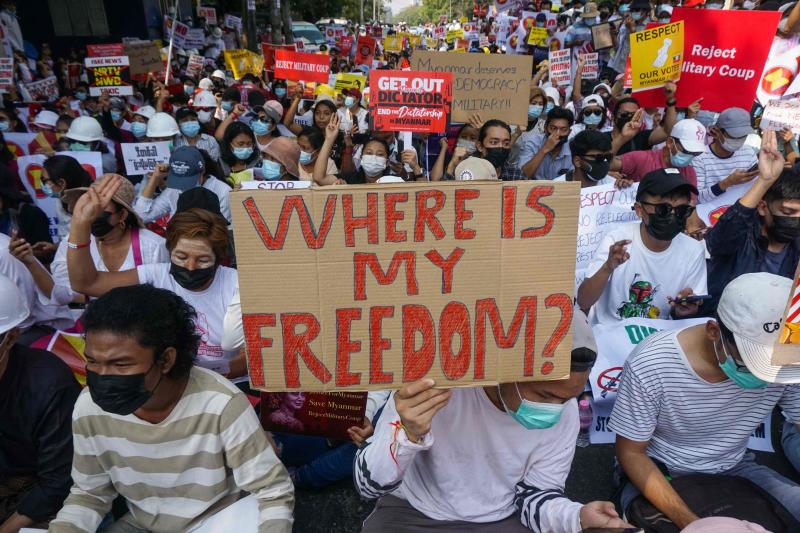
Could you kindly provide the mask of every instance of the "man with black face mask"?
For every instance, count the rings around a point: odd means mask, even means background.
[[[548,113],[545,125],[545,132],[533,135],[525,139],[520,147],[519,164],[520,168],[528,179],[552,180],[573,168],[571,153],[567,142],[571,128],[574,122],[574,116],[571,111],[560,107],[556,107]]]
[[[495,169],[499,178],[506,181],[521,180],[526,179],[522,172],[514,165],[508,162],[511,142],[511,131],[509,125],[500,120],[492,119],[483,124],[479,131],[475,155],[487,160]]]
[[[761,152],[759,158],[759,174],[743,197],[729,208],[725,212],[708,232],[705,239],[711,257],[709,265],[709,289],[713,299],[710,303],[709,310],[713,309],[725,286],[733,279],[742,274],[754,272],[767,272],[792,279],[800,258],[800,176],[796,169],[784,169],[784,158],[777,149],[776,132],[766,130],[763,135]]]
[[[697,192],[694,186],[685,181],[677,169],[668,168],[653,171],[645,175],[639,184],[634,209],[642,221],[623,224],[607,233],[586,270],[586,278],[578,290],[577,301],[582,310],[593,309],[590,318],[595,323],[609,323],[628,318],[685,318],[697,314],[700,304],[682,301],[682,298],[695,294],[707,295],[707,283],[704,245],[683,233],[686,222],[694,209],[691,203],[691,194]]]
[[[579,181],[582,188],[603,185],[612,184],[616,181],[607,175],[613,158],[611,151],[611,140],[609,135],[595,130],[584,130],[577,134],[569,143],[574,169],[559,177],[555,181]]]

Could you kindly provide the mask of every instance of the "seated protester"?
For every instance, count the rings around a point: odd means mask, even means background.
[[[709,202],[724,192],[728,187],[748,182],[758,174],[757,170],[749,171],[758,161],[752,149],[744,144],[748,135],[754,132],[751,126],[749,113],[743,109],[733,107],[725,110],[720,114],[715,125],[708,129],[714,140],[708,150],[693,159],[692,166],[696,172],[699,195],[698,199],[699,203]]]
[[[284,116],[283,121],[284,125],[295,135],[299,134],[304,126],[310,126],[323,131],[334,115],[337,115],[337,109],[335,104],[330,96],[323,94],[317,96],[313,106],[310,111],[310,124],[300,124],[295,120],[302,95],[299,92],[294,95],[290,106]]]
[[[800,421],[800,387],[788,384],[800,382],[797,369],[771,366],[772,351],[781,331],[780,325],[792,284],[792,280],[765,273],[749,273],[736,278],[724,290],[714,320],[681,329],[654,333],[641,342],[626,361],[609,426],[617,434],[616,456],[626,477],[620,495],[623,512],[640,493],[680,529],[699,519],[667,480],[684,474],[697,473],[743,477],[768,493],[796,518],[800,520],[800,485],[755,462],[753,454],[746,451],[749,437],[778,404],[792,421]],[[708,498],[720,497],[709,493]]]
[[[495,169],[500,179],[510,181],[526,179],[524,175],[517,166],[509,163],[511,140],[511,130],[507,123],[500,120],[493,119],[485,122],[479,130],[475,155],[488,161]]]
[[[4,165],[0,164],[0,233],[9,236],[15,231],[29,239],[31,243],[41,249],[53,250],[48,215],[12,185],[14,178],[11,170]],[[48,251],[48,259],[52,252]]]
[[[239,90],[232,87],[228,87],[223,90],[221,97],[221,102],[218,110],[217,111],[216,118],[220,120],[225,120],[232,112],[233,114],[236,104],[241,104],[241,94]]]
[[[448,155],[447,149],[449,145],[447,137],[443,137],[440,142],[440,152],[430,172],[430,181],[452,180],[456,169],[457,165],[467,158],[472,156],[476,150],[476,145],[479,135],[479,129],[469,123],[465,123],[457,132],[455,146],[449,160],[445,167],[445,161]],[[514,147],[512,147],[512,153],[509,157],[510,161],[514,151]]]
[[[173,292],[148,285],[115,288],[91,304],[84,317],[86,333],[87,385],[79,397],[73,414],[74,446],[72,490],[49,529],[52,533],[96,530],[118,495],[124,498],[129,511],[108,531],[188,531],[240,498],[241,491],[251,492],[259,502],[258,531],[291,532],[294,490],[284,467],[280,464],[248,400],[237,388],[217,374],[192,364],[201,337],[195,326],[198,314],[189,304]],[[256,524],[241,524],[254,530]]]
[[[676,107],[677,100],[675,94],[676,88],[674,84],[668,83],[665,87],[666,106],[662,125],[656,126],[652,129],[641,129],[644,112],[636,98],[629,97],[618,100],[614,112],[614,125],[611,133],[614,151],[618,156],[629,152],[647,150],[665,141],[672,131],[673,126],[678,122],[678,117]],[[626,126],[632,122],[634,127]]]
[[[55,516],[67,495],[71,484],[72,435],[71,416],[74,404],[80,392],[80,387],[68,366],[52,353],[28,347],[18,342],[21,331],[20,326],[28,318],[29,310],[16,283],[5,276],[0,276],[0,312],[3,317],[0,321],[0,424],[2,435],[0,442],[0,530],[17,532],[20,528],[45,526]]]
[[[169,257],[162,237],[144,228],[144,224],[131,206],[135,196],[134,187],[129,180],[122,178],[120,187],[105,210],[91,223],[89,249],[94,266],[98,271],[111,272],[136,268],[140,265],[167,262]],[[59,244],[49,272],[34,258],[30,247],[25,239],[18,238],[11,241],[12,253],[27,267],[35,282],[44,305],[66,305],[72,302],[82,302],[85,298],[70,286],[67,264],[67,253],[69,234]],[[65,191],[64,196],[69,205],[75,205],[79,197],[87,191],[88,186]],[[99,177],[92,187],[97,188],[110,174]]]
[[[545,133],[526,132],[519,138],[520,150],[518,165],[527,179],[551,180],[563,174],[572,168],[571,156],[567,142],[574,120],[573,113],[563,108],[557,107],[548,113],[545,125]]]
[[[147,134],[147,126],[148,122],[156,113],[154,108],[149,105],[145,105],[138,108],[133,112],[131,120],[131,132],[135,138],[135,142],[143,142]]]
[[[548,113],[545,110],[545,105],[547,97],[543,89],[531,86],[530,91],[528,113],[528,123],[526,131],[536,130],[539,131],[543,131],[544,125],[544,119]]]
[[[795,169],[784,169],[784,160],[776,149],[776,133],[765,129],[759,164],[759,174],[743,197],[727,209],[705,236],[705,243],[710,255],[709,268],[709,293],[713,299],[708,304],[708,309],[713,310],[726,285],[741,274],[753,272],[767,272],[793,279],[800,257],[800,176]]]
[[[270,142],[280,135],[275,125],[281,121],[281,114],[275,109],[274,105],[270,105],[268,101],[264,106],[257,106],[253,108],[250,114],[251,118],[249,124],[255,136],[258,149],[262,152]]]
[[[221,151],[220,165],[224,174],[221,178],[227,180],[231,174],[260,166],[261,162],[260,153],[256,148],[256,140],[252,129],[245,123],[236,121],[228,125],[225,131],[220,145]]]
[[[356,487],[362,497],[379,500],[374,511],[364,523],[363,532],[433,530],[438,527],[449,530],[490,532],[541,531],[577,532],[594,527],[625,527],[610,502],[594,502],[584,505],[569,500],[564,494],[564,485],[573,460],[579,427],[576,397],[582,392],[596,356],[596,345],[585,316],[577,310],[573,318],[573,345],[570,377],[564,380],[509,383],[488,387],[436,389],[431,378],[405,385],[390,396],[375,428],[375,433],[357,453],[354,469]]]
[[[191,108],[196,112],[198,121],[200,124],[203,132],[217,144],[213,136],[218,125],[214,117],[214,113],[217,107],[217,103],[216,98],[210,90],[201,90],[194,95],[191,104]],[[213,85],[210,80],[206,80],[208,85]],[[208,151],[213,156],[214,152]]]
[[[58,140],[59,140],[66,136],[70,126],[75,117],[68,114],[61,114],[56,122],[55,131],[56,136]]]
[[[71,124],[66,137],[69,142],[69,151],[93,151],[101,153],[102,163],[104,173],[112,173],[117,171],[118,164],[114,153],[110,151],[105,141],[100,123],[95,119],[91,117],[78,117]]]
[[[691,194],[696,192],[695,187],[684,180],[676,169],[661,169],[647,174],[639,185],[634,208],[641,221],[622,224],[607,233],[586,270],[586,277],[578,289],[577,304],[587,313],[591,307],[593,323],[608,323],[633,317],[650,318],[684,318],[697,314],[699,303],[680,303],[678,299],[694,294],[707,295],[705,252],[703,244],[683,233],[688,218],[694,209],[691,203]]]
[[[354,133],[369,134],[369,122],[368,124],[369,112],[361,105],[362,93],[356,88],[352,88],[347,90],[343,91],[344,99],[344,106],[336,111],[339,116],[340,123],[345,125],[345,131],[350,131],[352,135]],[[347,128],[348,123],[351,126]]]
[[[58,140],[55,133],[55,129],[59,116],[55,112],[45,109],[36,114],[31,123],[29,128],[31,133],[41,134],[46,143],[40,143],[37,136],[29,145],[28,149],[31,154],[36,154],[41,153],[51,155],[55,148]]]
[[[706,135],[706,129],[700,122],[694,119],[685,119],[678,122],[674,127],[670,136],[662,148],[641,151],[629,152],[615,158],[610,169],[616,172],[621,172],[625,178],[638,182],[647,174],[655,170],[671,168],[677,169],[686,181],[695,187],[697,183],[697,176],[692,164],[693,159],[706,151],[705,139]]]
[[[28,130],[24,121],[20,119],[15,107],[6,106],[6,107],[0,110],[0,132],[6,133],[7,132],[27,133]]]
[[[323,133],[316,129],[306,127],[297,137],[297,144],[300,149],[298,160],[298,179],[304,181],[312,181],[315,164],[325,140]],[[325,175],[337,175],[339,171],[334,161],[328,158],[327,167],[325,171]]]
[[[390,151],[388,145],[382,139],[372,138],[365,144],[362,152],[360,168],[353,172],[334,174],[327,174],[331,150],[339,135],[339,121],[338,116],[333,116],[325,129],[325,140],[316,159],[313,175],[314,184],[320,185],[376,183],[381,177],[393,175],[389,165],[389,157]]]
[[[591,130],[607,133],[612,130],[612,126],[606,123],[606,111],[603,99],[597,95],[590,95],[582,99],[580,110],[578,113],[578,122],[571,127],[570,134],[570,140],[582,131]]]
[[[569,141],[569,147],[572,158],[573,169],[555,179],[555,181],[579,181],[582,188],[616,183],[608,174],[613,156],[611,152],[611,140],[609,135],[590,129],[581,131]]]
[[[108,138],[118,143],[135,141],[130,129],[130,124],[126,119],[128,103],[121,97],[101,97],[101,107],[103,111],[98,119],[99,119]],[[116,155],[121,159],[121,152]]]
[[[229,185],[211,174],[205,160],[204,152],[192,146],[184,146],[173,151],[168,165],[160,165],[149,175],[148,180],[133,204],[133,208],[145,223],[156,221],[165,216],[172,217],[176,211],[177,200],[180,193],[191,188],[199,186],[210,190],[218,196],[222,215],[227,221],[231,221],[229,197],[231,189]],[[156,188],[163,188],[159,195],[155,196]]]
[[[262,163],[261,172],[263,180],[297,180],[299,174],[298,163],[301,153],[300,147],[296,141],[287,137],[277,137],[262,152]]]
[[[54,155],[44,160],[41,178],[42,192],[49,197],[61,199],[56,204],[56,212],[58,219],[58,233],[59,239],[65,239],[68,233],[71,215],[70,206],[66,200],[65,192],[72,189],[89,187],[93,181],[90,175],[75,158],[65,155]],[[57,246],[51,245],[54,252]],[[27,234],[23,234],[27,238],[31,237]]]
[[[81,197],[76,205],[70,232],[70,242],[76,246],[69,246],[67,257],[71,285],[76,290],[96,298],[116,287],[147,283],[173,291],[192,305],[198,312],[196,327],[202,338],[197,354],[197,364],[235,379],[246,375],[244,354],[225,352],[220,346],[225,310],[239,289],[236,270],[221,266],[228,249],[227,225],[222,217],[204,210],[195,208],[179,213],[172,217],[167,228],[166,243],[171,262],[141,265],[136,268],[114,272],[98,272],[91,259],[87,246],[90,224],[108,204],[120,184],[121,176],[110,176],[98,187],[89,191]]]
[[[220,149],[219,145],[214,137],[206,133],[202,132],[202,126],[198,118],[198,112],[189,106],[176,111],[175,117],[181,133],[176,138],[174,146],[176,149],[186,146],[192,146],[207,152],[210,157],[215,160],[220,160]]]

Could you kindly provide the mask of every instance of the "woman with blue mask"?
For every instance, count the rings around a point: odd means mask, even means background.
[[[300,147],[295,140],[287,137],[277,137],[262,151],[261,178],[270,181],[280,180],[284,181],[289,180],[296,180],[299,175],[299,168],[298,162],[302,153]]]
[[[230,174],[261,166],[261,157],[253,131],[246,123],[235,121],[228,125],[225,130],[220,148],[220,165],[223,171],[223,178],[228,179]]]
[[[27,131],[22,123],[19,119],[14,109],[9,107],[5,109],[0,109],[0,132],[4,133],[9,132],[25,132]]]
[[[47,158],[44,162],[41,177],[41,191],[50,198],[61,198],[63,193],[68,190],[90,186],[92,182],[91,175],[72,157],[58,154]],[[68,233],[69,224],[71,216],[71,206],[63,200],[56,203],[56,211],[58,219],[58,234],[61,239],[65,238]]]
[[[300,150],[298,161],[298,179],[306,181],[311,181],[313,177],[314,166],[325,139],[323,134],[318,130],[310,128],[305,128],[297,138],[297,144]],[[338,174],[339,170],[334,161],[329,158],[326,175]]]
[[[155,113],[155,109],[151,106],[148,105],[137,108],[134,112],[131,119],[131,132],[138,141],[143,141],[147,133],[147,125],[149,120]]]
[[[276,128],[276,123],[280,120],[281,116],[274,107],[281,106],[277,101],[270,101],[273,103],[268,103],[262,106],[261,105],[253,107],[250,116],[252,117],[249,124],[255,135],[257,144],[258,150],[263,152],[267,145],[279,134]]]
[[[578,117],[578,122],[571,127],[570,139],[582,131],[587,130],[594,130],[602,132],[610,132],[613,128],[608,122],[605,106],[602,98],[598,95],[590,95],[581,100]]]
[[[198,115],[205,111],[199,111],[193,108],[186,107],[181,109],[176,112],[176,117],[180,131],[180,135],[176,138],[174,147],[177,148],[184,146],[194,146],[206,152],[210,157],[216,161],[220,159],[220,148],[216,139],[203,131],[203,126],[200,121]]]

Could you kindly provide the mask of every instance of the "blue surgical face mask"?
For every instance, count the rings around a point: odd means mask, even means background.
[[[227,112],[228,112],[232,111],[234,107],[234,103],[231,101],[223,101],[221,104],[222,109]]]
[[[51,185],[49,181],[47,182],[42,183],[41,187],[41,191],[47,196],[53,198],[58,198],[60,197],[60,193],[58,193],[53,190]]]
[[[113,121],[117,122],[122,119],[122,115],[123,115],[122,111],[118,110],[110,110],[110,115]]]
[[[85,144],[76,142],[74,142],[69,145],[70,151],[82,152],[86,152],[91,151],[91,147]]]
[[[252,121],[250,125],[254,133],[258,136],[262,136],[268,134],[270,130],[270,124],[269,124],[259,119]]]
[[[602,120],[602,115],[590,114],[583,116],[583,123],[586,125],[599,125]]]
[[[554,103],[550,102],[548,102],[545,109],[545,113],[548,114],[550,113],[555,106]]]
[[[546,429],[552,427],[558,423],[565,404],[556,404],[533,402],[522,397],[519,391],[517,384],[515,382],[515,388],[519,397],[521,402],[516,411],[509,410],[503,399],[499,384],[498,387],[498,394],[506,411],[514,420],[527,429]]]
[[[83,91],[79,91],[74,93],[76,98],[80,101],[82,101],[86,100],[87,96],[87,93]]]
[[[281,169],[281,164],[267,159],[262,160],[262,175],[265,180],[275,180],[281,177],[282,174]]]
[[[732,357],[727,351],[724,341],[720,338],[726,360],[722,363],[718,363],[723,372],[738,386],[745,389],[755,389],[767,387],[768,383],[760,379],[747,370],[738,367]],[[717,361],[719,361],[716,342],[715,341],[714,346],[715,355],[717,355]]]
[[[534,120],[538,118],[542,113],[543,109],[543,105],[537,104],[529,104],[528,112],[528,116],[529,120]]]
[[[691,154],[685,153],[677,149],[675,154],[670,153],[670,160],[673,167],[678,168],[683,168],[688,167],[691,163],[695,156]]]
[[[188,96],[189,96],[193,95],[195,91],[195,87],[191,85],[184,85],[183,87],[184,93]]]
[[[131,131],[136,138],[143,138],[146,134],[147,128],[147,124],[140,122],[132,122],[131,125]]]
[[[232,151],[235,157],[240,160],[244,161],[250,158],[253,152],[253,147],[232,147]]]
[[[349,108],[353,106],[355,102],[355,98],[351,96],[347,96],[345,99],[344,103],[345,107]]]
[[[0,132],[4,132],[9,131],[10,127],[10,123],[6,120],[2,120],[4,121],[0,121]]]
[[[299,158],[299,163],[304,165],[308,165],[312,161],[313,157],[313,153],[308,152],[304,151],[301,150]]]
[[[277,87],[274,89],[274,93],[278,98],[282,98],[286,96],[287,90],[286,88],[281,87]]]
[[[193,138],[193,137],[197,136],[201,129],[200,125],[198,121],[188,121],[180,124],[180,129],[183,134],[187,137]]]
[[[631,16],[634,21],[638,22],[644,19],[645,15],[645,13],[641,11],[635,11],[630,13]]]
[[[630,4],[621,4],[619,7],[619,12],[622,16],[623,15],[627,14],[630,10]]]

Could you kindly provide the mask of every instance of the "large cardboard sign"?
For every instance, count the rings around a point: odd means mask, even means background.
[[[631,59],[633,78],[633,91],[663,87],[667,82],[680,80],[681,74],[681,67],[683,62],[684,40],[684,25],[683,20],[634,33],[630,37]]]
[[[453,91],[452,120],[456,122],[467,122],[472,114],[477,113],[489,114],[494,118],[503,120],[510,124],[519,124],[527,121],[527,111],[529,100],[529,89],[532,67],[532,56],[517,56],[494,54],[454,54],[419,50],[414,53],[412,60],[412,70],[417,71],[448,72],[453,74]]]
[[[120,55],[128,55],[130,71],[133,77],[140,76],[144,76],[150,72],[158,72],[164,70],[164,62],[161,57],[158,45],[151,41],[130,42],[124,45],[124,53]]]
[[[419,72],[372,70],[370,74],[370,95],[369,106],[375,131],[444,133],[448,127],[452,98],[452,87],[453,75],[449,73]]]
[[[324,83],[328,83],[330,68],[330,58],[326,55],[291,51],[279,49],[275,51],[275,63],[274,70],[276,78],[289,80]]]
[[[93,57],[86,58],[85,63],[87,71],[89,75],[90,87],[90,95],[95,96],[107,95],[114,96],[125,96],[133,94],[133,88],[131,82],[131,75],[129,65],[129,61],[127,56],[112,56],[110,57]]]
[[[312,391],[389,389],[427,377],[444,387],[517,381],[561,379],[568,375],[579,183],[514,182],[387,184],[290,190],[238,191],[231,194],[250,382],[254,388],[271,391]],[[263,275],[265,262],[283,271],[304,271],[302,278]]]

